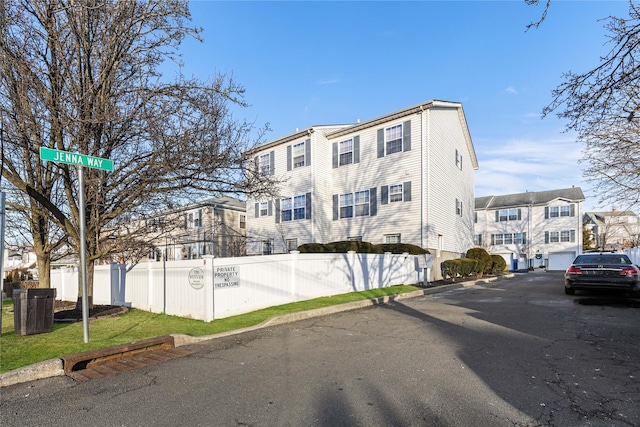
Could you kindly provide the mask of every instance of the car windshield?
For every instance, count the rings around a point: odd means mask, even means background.
[[[631,264],[630,259],[626,255],[618,254],[585,254],[579,256],[575,259],[574,264]]]

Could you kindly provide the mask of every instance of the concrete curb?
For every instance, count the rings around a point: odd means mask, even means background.
[[[508,274],[503,276],[456,283],[413,291],[401,294],[359,301],[273,317],[257,325],[245,328],[212,335],[195,337],[183,334],[170,334],[174,339],[175,347],[198,343],[214,339],[240,334],[246,332],[321,316],[373,306],[386,304],[395,301],[399,301],[471,286],[483,283],[488,283],[503,278],[512,278],[516,274]],[[54,358],[1,374],[0,375],[0,388],[24,382],[58,376],[64,376],[65,374],[62,358]]]

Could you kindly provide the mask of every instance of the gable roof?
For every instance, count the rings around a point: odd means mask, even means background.
[[[475,210],[496,209],[531,205],[533,206],[545,205],[555,200],[564,200],[568,202],[580,202],[586,199],[580,187],[572,187],[564,189],[535,192],[528,192],[504,195],[479,197],[475,198]]]
[[[422,112],[429,108],[456,109],[473,168],[477,170],[479,168],[477,158],[468,127],[462,104],[457,102],[431,100],[366,121],[354,124],[347,124],[325,125],[313,126],[265,143],[248,150],[244,153],[249,156],[257,152],[301,138],[306,137],[319,130],[323,129],[328,140],[334,138],[384,123],[391,120]]]

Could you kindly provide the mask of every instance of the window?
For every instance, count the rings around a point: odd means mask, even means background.
[[[340,195],[339,200],[340,205],[339,208],[339,218],[350,218],[354,216],[369,216],[370,212],[370,198],[369,189],[364,191],[360,191],[353,193],[348,193]]]
[[[566,217],[571,217],[575,216],[575,204],[567,204],[569,205],[555,206],[545,207],[545,219],[551,218]]]
[[[389,154],[402,151],[402,123],[391,127],[385,128],[385,140],[386,154]]]
[[[402,183],[397,185],[390,185],[389,188],[389,202],[401,202],[403,199],[403,187]]]
[[[526,233],[503,233],[499,234],[491,234],[491,244],[494,245],[526,244]]]
[[[474,235],[474,245],[477,246],[482,246],[482,234],[478,234]]]
[[[457,167],[461,170],[462,170],[462,156],[460,152],[456,149],[455,152],[455,162]]]
[[[293,207],[294,211],[294,220],[305,219],[306,217],[306,195],[299,195],[294,197],[294,203]]]
[[[355,216],[369,216],[369,189],[364,191],[360,191],[355,193]]]
[[[270,153],[265,153],[267,154],[260,155],[258,159],[259,159],[259,170],[261,174],[266,176],[271,174],[271,158]]]
[[[521,219],[521,209],[515,208],[507,209],[496,211],[496,222],[510,221],[519,220]]]
[[[384,235],[385,243],[389,244],[400,243],[401,241],[401,234],[397,233],[399,234],[390,234]]]
[[[281,207],[281,221],[285,222],[287,221],[291,221],[292,219],[292,198],[283,198],[280,203]]]
[[[349,193],[340,195],[340,218],[349,218],[353,217],[353,193]]]
[[[556,231],[545,231],[545,244],[564,242],[562,243],[571,242],[576,242],[576,237],[575,230],[565,230],[560,232]]]
[[[263,240],[262,243],[262,254],[265,255],[270,255],[272,254],[273,246],[273,242],[270,240]]]
[[[461,216],[462,216],[462,201],[458,199],[456,199],[456,215]]]
[[[239,217],[239,228],[241,229],[245,229],[246,227],[246,215],[242,214],[240,214]]]
[[[260,202],[259,207],[259,215],[260,217],[264,216],[268,216],[268,202]]]
[[[297,238],[292,238],[294,239],[286,239],[287,250],[289,251],[293,251],[297,250],[298,246],[298,242]]]
[[[353,139],[348,139],[339,143],[339,165],[341,166],[353,163]]]
[[[293,145],[293,168],[301,167],[305,165],[305,142],[303,141]]]
[[[348,241],[362,241],[362,236],[352,236],[347,238]]]
[[[191,212],[186,215],[186,228],[196,228],[201,227],[201,210],[196,210],[198,211]]]

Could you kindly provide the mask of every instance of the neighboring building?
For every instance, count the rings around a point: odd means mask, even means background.
[[[614,251],[639,246],[640,242],[640,218],[633,211],[620,211],[613,209],[612,211],[606,212],[586,212],[583,218],[584,226],[591,231],[590,242],[585,242],[585,247],[609,251]]]
[[[579,186],[565,189],[494,196],[476,197],[475,202],[475,230],[474,241],[476,245],[485,248],[490,254],[498,254],[504,257],[512,270],[544,266],[550,270],[565,270],[577,254],[582,253],[582,205],[585,199],[583,192]]]
[[[130,229],[134,233],[143,236],[140,240],[144,246],[140,248],[148,254],[148,260],[160,261],[164,259],[169,260],[200,259],[204,255],[213,255],[217,257],[245,256],[246,206],[244,201],[225,196],[218,198],[213,198],[184,206],[141,220],[122,223],[120,229]],[[129,259],[137,259],[133,248],[129,254],[114,254],[112,259],[127,263]],[[131,247],[135,246],[135,240],[132,240]]]
[[[349,125],[315,126],[267,143],[250,152],[260,172],[266,175],[273,175],[282,181],[278,196],[272,199],[247,200],[247,254],[284,253],[306,243],[319,243],[355,239],[374,243],[397,242],[411,243],[429,250],[435,256],[434,263],[459,256],[472,246],[474,187],[474,178],[478,165],[462,106],[459,102],[431,101],[360,123]]]

